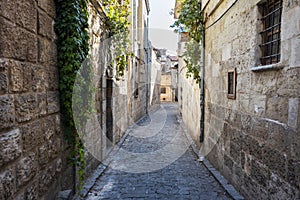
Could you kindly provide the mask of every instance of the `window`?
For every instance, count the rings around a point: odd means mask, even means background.
[[[166,88],[161,88],[161,92],[162,94],[166,94]]]
[[[262,65],[266,65],[270,64],[277,63],[280,61],[280,42],[281,22],[282,0],[265,0],[261,5],[262,21],[263,29],[261,33],[262,42],[260,46],[261,50],[261,63]]]
[[[236,97],[236,69],[232,69],[234,70],[229,70],[228,73],[228,90],[227,97],[230,99],[235,99]]]

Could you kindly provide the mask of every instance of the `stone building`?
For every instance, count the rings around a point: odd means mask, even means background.
[[[179,106],[184,121],[193,138],[199,146],[201,152],[236,188],[247,199],[300,199],[300,177],[300,116],[299,98],[300,94],[300,61],[298,55],[300,51],[300,11],[299,0],[258,0],[252,1],[242,0],[238,1],[202,0],[201,4],[203,12],[205,27],[205,74],[204,78],[205,112],[200,113],[200,101],[198,85],[193,81],[185,78],[185,74],[180,73],[179,80]],[[199,143],[200,129],[200,116],[204,114],[204,143]],[[179,63],[179,70],[184,66],[182,59]],[[184,45],[184,41],[180,45]]]
[[[67,164],[67,154],[65,150],[66,144],[62,135],[58,84],[59,76],[57,62],[57,52],[56,41],[57,37],[54,31],[54,26],[56,18],[55,0],[25,0],[17,1],[3,0],[0,4],[0,132],[0,199],[54,199],[59,191],[74,188],[76,178],[73,167]],[[135,58],[130,60],[124,76],[118,79],[112,76],[101,56],[103,42],[107,36],[105,24],[106,17],[101,7],[101,1],[89,0],[89,17],[90,53],[91,57],[97,60],[100,78],[97,88],[96,99],[97,120],[101,127],[102,133],[99,149],[101,156],[106,156],[108,145],[108,140],[114,144],[120,139],[128,125],[146,113],[149,108],[150,82],[150,66],[148,61],[151,55],[148,45],[148,22],[149,4],[148,0],[131,0],[132,14],[131,18],[133,31],[139,29],[131,38],[140,46],[131,48],[135,50]],[[87,168],[84,176],[88,176],[100,162],[91,155],[86,152]]]
[[[176,93],[177,95],[177,76],[178,70],[177,72],[178,61],[177,56],[167,55],[167,49],[160,49],[154,48],[154,51],[156,55],[156,62],[158,62],[160,66],[161,70],[160,93],[160,101],[163,102],[173,102],[178,99],[177,98]]]
[[[178,61],[177,56],[166,55],[166,60],[165,62],[161,64],[162,71],[161,78],[161,91],[160,98],[162,102],[175,102],[176,99],[177,101],[177,95],[176,97],[177,91],[177,65],[178,67],[177,62]]]
[[[161,75],[161,66],[160,62],[158,62],[154,48],[151,48],[152,51],[151,56],[151,76],[150,81],[151,79],[150,92],[150,100],[149,98],[150,103],[150,107],[152,107],[154,108],[160,105],[160,93]]]

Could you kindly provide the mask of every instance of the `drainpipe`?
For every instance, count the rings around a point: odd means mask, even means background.
[[[204,86],[205,82],[204,81],[205,73],[204,69],[205,71],[205,31],[203,19],[202,20],[202,29],[201,48],[201,61],[200,70],[201,74],[200,89],[200,107],[201,111],[200,126],[200,139],[199,137],[200,143],[203,143],[204,139],[204,125],[205,105],[205,101]],[[199,5],[200,9],[202,9],[201,2],[201,0],[199,1],[200,7]]]

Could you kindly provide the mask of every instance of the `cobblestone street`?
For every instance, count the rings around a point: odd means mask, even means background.
[[[137,125],[131,128],[119,150],[109,158],[109,164],[105,171],[99,177],[85,198],[86,200],[107,199],[201,199],[205,200],[210,199],[214,200],[219,199],[231,199],[202,163],[200,163],[190,147],[182,129],[177,121],[177,104],[163,104],[160,109],[150,114],[150,117],[146,117],[139,121]]]

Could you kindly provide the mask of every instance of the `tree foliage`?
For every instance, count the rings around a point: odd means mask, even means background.
[[[130,0],[124,0],[120,2],[119,0],[104,0],[103,3],[104,11],[108,19],[106,22],[106,24],[109,30],[109,35],[111,40],[113,59],[111,64],[115,66],[117,71],[118,75],[123,76],[127,65],[127,60],[130,55],[131,57],[130,46],[129,31],[130,23],[128,19],[130,14]]]
[[[188,39],[185,45],[185,49],[184,54],[180,55],[184,60],[186,64],[187,71],[186,76],[189,77],[193,76],[197,83],[201,80],[199,67],[200,65],[200,58],[201,52],[200,43],[202,36],[202,32],[203,28],[202,23],[202,14],[200,5],[198,0],[179,0],[179,7],[178,11],[174,11],[180,13],[178,18],[171,27],[175,28],[175,32],[179,32],[180,33],[184,32],[188,34]]]

